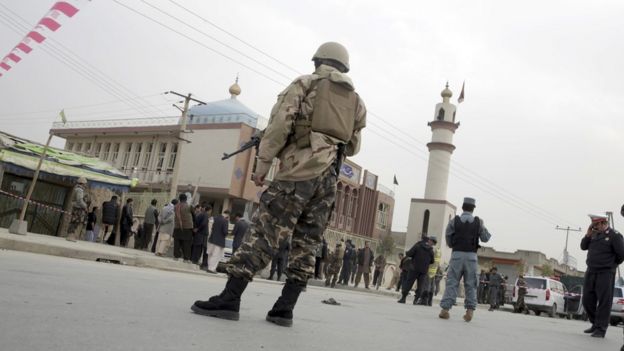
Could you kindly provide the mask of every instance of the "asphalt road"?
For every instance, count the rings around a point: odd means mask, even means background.
[[[280,284],[260,280],[251,284],[245,293],[241,309],[241,320],[237,322],[216,319],[193,314],[189,309],[194,300],[206,298],[221,291],[225,281],[222,277],[172,272],[71,259],[4,250],[0,250],[0,351],[41,350],[270,350],[480,350],[512,351],[517,350],[618,350],[622,343],[622,328],[610,328],[606,339],[594,339],[581,333],[588,325],[582,322],[512,314],[507,312],[489,312],[479,308],[472,323],[462,322],[462,308],[454,308],[448,321],[437,319],[438,308],[396,304],[395,298],[351,291],[311,287],[303,294],[295,311],[295,324],[293,328],[278,327],[263,320],[281,290]],[[341,306],[324,305],[321,300],[332,297],[341,302]]]

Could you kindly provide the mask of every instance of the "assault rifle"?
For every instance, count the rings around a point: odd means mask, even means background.
[[[257,159],[257,155],[261,139],[263,132],[256,132],[251,138],[251,139],[244,144],[237,150],[231,153],[224,153],[221,160],[226,160],[233,156],[243,152],[253,147],[256,149],[256,154],[253,165],[252,170],[251,180],[254,180],[254,176],[256,169]]]
[[[258,135],[253,135],[249,141],[248,141],[244,144],[237,150],[231,153],[224,153],[222,158],[220,160],[224,160],[228,159],[233,156],[243,152],[250,148],[255,147],[257,152],[260,143],[261,137]]]

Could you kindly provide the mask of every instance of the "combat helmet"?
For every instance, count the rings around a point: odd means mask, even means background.
[[[342,64],[346,68],[346,72],[348,72],[350,68],[349,63],[349,55],[347,49],[342,45],[336,42],[327,42],[321,45],[320,45],[313,57],[312,60],[319,59],[328,59],[336,61]]]

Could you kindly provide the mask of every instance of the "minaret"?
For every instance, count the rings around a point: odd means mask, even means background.
[[[231,94],[231,98],[235,100],[237,96],[241,94],[241,89],[239,85],[238,86],[238,81],[239,79],[237,74],[237,76],[234,84],[229,87],[229,93]]]
[[[437,104],[435,108],[434,120],[428,123],[432,131],[432,137],[431,142],[427,144],[430,153],[429,158],[426,185],[424,198],[432,200],[446,200],[449,171],[451,155],[456,147],[453,144],[453,136],[456,130],[459,126],[459,123],[455,123],[456,106],[449,102],[452,95],[447,83],[445,89],[441,92],[442,102]]]
[[[450,251],[445,241],[445,229],[450,219],[455,215],[456,207],[446,200],[451,156],[455,148],[453,144],[453,136],[460,123],[455,123],[456,115],[456,106],[449,102],[452,95],[447,82],[445,89],[441,92],[442,102],[437,104],[436,103],[433,120],[427,124],[432,129],[432,137],[431,142],[427,144],[430,153],[429,158],[424,198],[420,199],[415,198],[411,199],[405,249],[407,250],[425,235],[435,235],[438,239],[438,247],[442,250],[442,263],[447,263],[450,258]]]

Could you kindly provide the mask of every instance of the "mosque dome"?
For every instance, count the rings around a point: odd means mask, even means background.
[[[447,82],[445,89],[441,92],[441,96],[444,98],[448,98],[452,97],[452,92],[449,88],[449,86]]]
[[[234,84],[229,87],[229,93],[230,93],[232,98],[234,98],[239,95],[241,94],[241,89],[237,82],[234,83]]]

